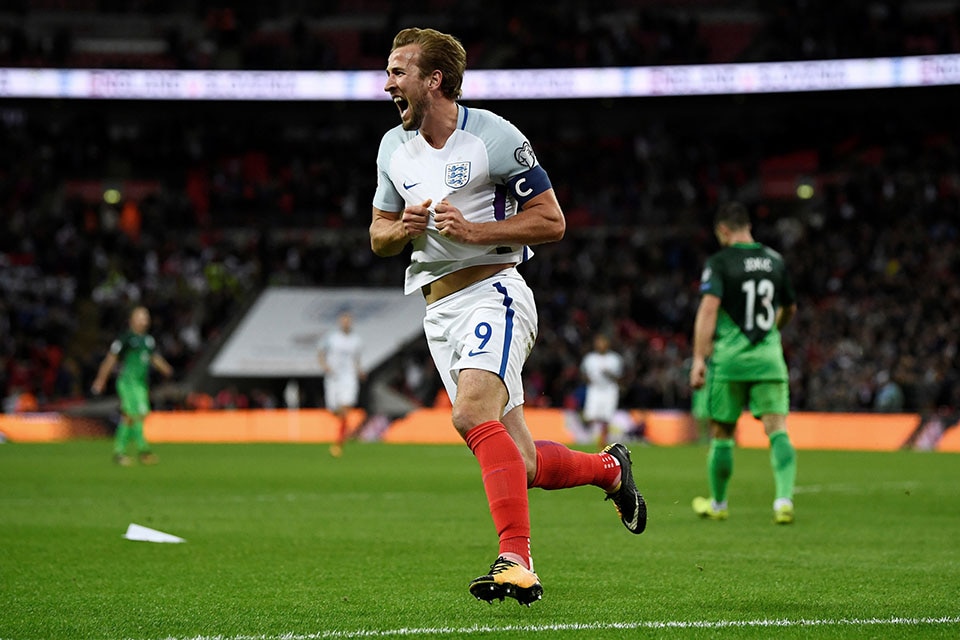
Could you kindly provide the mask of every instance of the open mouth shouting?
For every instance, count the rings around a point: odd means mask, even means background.
[[[408,131],[419,129],[422,123],[422,111],[418,109],[417,104],[399,95],[394,95],[393,100],[399,111],[403,128]]]
[[[413,131],[420,128],[420,125],[423,119],[420,114],[415,105],[405,98],[401,96],[393,96],[393,102],[397,107],[400,112],[400,120],[405,130],[409,131]]]
[[[402,119],[405,120],[409,112],[409,102],[401,96],[394,96],[393,100],[399,111]]]

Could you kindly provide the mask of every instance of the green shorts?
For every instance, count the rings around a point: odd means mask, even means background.
[[[767,414],[787,415],[789,411],[789,384],[785,381],[723,381],[709,380],[709,415],[715,422],[735,425],[744,408],[748,407],[754,417],[759,418]]]
[[[700,420],[710,418],[708,396],[708,392],[707,387],[702,387],[693,391],[691,399],[691,413],[694,418]]]
[[[146,416],[150,412],[149,395],[148,389],[145,385],[138,383],[119,380],[117,383],[117,392],[120,399],[121,411],[125,416],[132,418],[141,418]]]

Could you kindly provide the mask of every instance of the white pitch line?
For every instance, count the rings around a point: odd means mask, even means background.
[[[340,631],[328,631],[306,634],[287,633],[278,635],[196,636],[181,638],[170,636],[162,640],[313,640],[425,636],[469,635],[482,633],[511,632],[527,634],[566,631],[641,630],[652,629],[704,629],[755,628],[836,627],[869,626],[904,627],[951,625],[960,625],[960,616],[943,617],[894,617],[888,618],[790,619],[728,620],[712,621],[647,621],[616,623],[595,622],[591,623],[562,623],[550,625],[524,625],[452,627],[405,628],[377,630]]]
[[[864,494],[868,492],[887,491],[909,491],[917,489],[921,486],[919,482],[913,481],[904,481],[902,482],[883,482],[871,484],[858,484],[846,483],[799,485],[795,487],[795,493],[800,494],[829,493],[860,494]]]

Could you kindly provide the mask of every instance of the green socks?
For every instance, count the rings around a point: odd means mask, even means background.
[[[138,453],[143,453],[148,452],[150,448],[144,437],[143,426],[143,420],[139,420],[131,424],[131,433],[137,448]]]
[[[734,439],[720,439],[716,438],[711,441],[707,459],[707,466],[709,483],[713,500],[717,503],[726,502],[727,490],[733,469],[733,455]]]
[[[117,455],[125,455],[131,432],[130,426],[122,419],[117,426],[114,439],[114,453]]]
[[[131,438],[132,438],[136,446],[138,454],[150,451],[149,445],[145,439],[143,429],[143,419],[129,424],[121,420],[117,427],[114,440],[114,453],[117,455],[126,455],[128,444]]]
[[[770,458],[775,484],[775,498],[792,499],[796,474],[796,452],[786,431],[778,431],[769,436],[770,448]],[[727,500],[727,490],[733,470],[733,456],[734,440],[715,438],[711,442],[708,454],[707,465],[709,484],[713,500],[719,505]]]
[[[775,498],[781,498],[792,499],[796,474],[796,453],[786,431],[777,431],[769,436],[770,446],[770,457],[775,483]]]

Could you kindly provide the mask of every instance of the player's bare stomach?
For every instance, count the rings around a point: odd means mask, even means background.
[[[449,274],[422,287],[421,290],[428,305],[508,268],[515,266],[514,264],[491,264],[468,267]]]

